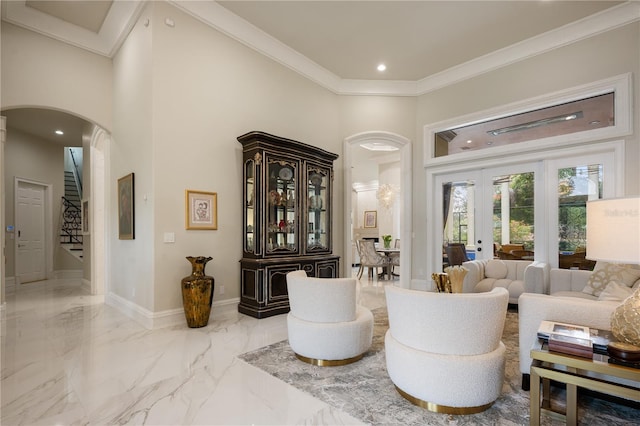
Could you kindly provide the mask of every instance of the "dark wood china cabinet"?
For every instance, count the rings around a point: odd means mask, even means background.
[[[243,146],[243,257],[241,261],[241,286],[239,312],[258,318],[263,318],[288,312],[289,306],[286,279],[287,272],[303,269],[309,276],[327,278],[337,277],[339,273],[339,256],[332,255],[332,203],[333,163],[339,156],[304,143],[254,130],[237,138]]]

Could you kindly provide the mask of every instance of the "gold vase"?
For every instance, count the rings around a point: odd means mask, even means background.
[[[449,278],[451,289],[453,293],[463,293],[463,284],[464,278],[468,272],[467,268],[458,265],[445,268],[445,272],[446,272]]]
[[[207,326],[210,314],[213,296],[214,284],[214,278],[205,274],[204,270],[207,262],[213,258],[201,256],[195,257],[190,256],[185,258],[192,264],[192,271],[191,275],[184,277],[181,281],[183,305],[188,326],[191,328],[198,328]]]
[[[613,335],[620,341],[628,343],[636,346],[640,346],[640,289],[638,289],[614,310],[611,319],[611,327]]]
[[[437,292],[446,293],[450,293],[452,292],[451,288],[451,284],[448,275],[445,273],[432,273],[432,278],[434,281],[436,286]]]

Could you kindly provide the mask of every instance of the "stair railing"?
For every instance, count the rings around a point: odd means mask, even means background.
[[[72,159],[73,167],[73,173],[77,188],[78,188],[78,192],[80,199],[82,199],[82,195],[83,189],[82,180],[79,172],[78,163],[77,163],[75,158],[73,149],[70,148],[69,150],[71,161]]]
[[[81,227],[81,208],[63,196],[61,206],[61,227],[60,244],[82,244],[83,242]]]

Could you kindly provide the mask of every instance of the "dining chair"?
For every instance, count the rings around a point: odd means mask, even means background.
[[[464,243],[449,243],[445,248],[448,260],[449,266],[462,265],[462,263],[469,260],[466,253],[466,249]]]
[[[373,240],[358,240],[357,245],[360,257],[360,266],[358,271],[357,278],[360,279],[365,266],[369,268],[369,275],[373,278],[374,270],[377,276],[377,268],[383,268],[383,272],[389,265],[389,260],[387,256],[379,254],[376,250]]]
[[[394,253],[390,253],[389,255],[390,279],[394,276],[399,276],[399,275],[395,270],[396,267],[400,267],[400,252],[396,252]],[[399,249],[400,249],[400,239],[396,239],[394,243],[394,248]]]

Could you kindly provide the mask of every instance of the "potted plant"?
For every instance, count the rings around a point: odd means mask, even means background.
[[[392,236],[387,234],[382,236],[384,247],[385,248],[390,248],[391,244]]]

